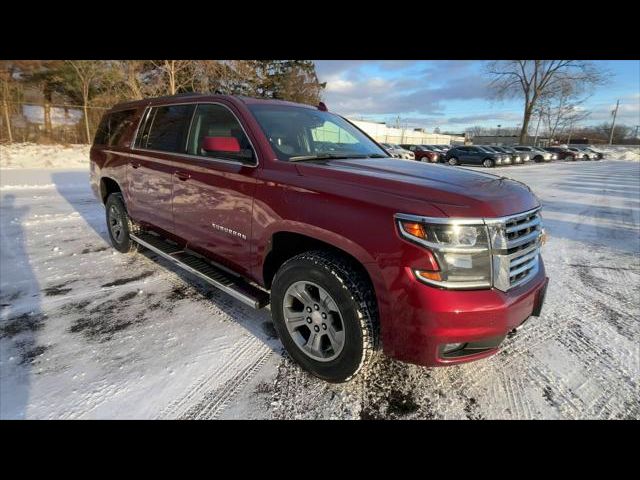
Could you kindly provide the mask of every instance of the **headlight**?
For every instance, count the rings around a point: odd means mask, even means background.
[[[468,224],[463,221],[451,221],[446,223],[436,222],[430,223],[428,219],[401,214],[397,214],[396,218],[401,236],[408,240],[426,247],[433,255],[437,262],[437,269],[425,270],[414,270],[416,278],[428,284],[451,289],[469,289],[488,288],[491,284],[491,262],[487,229],[484,224]]]

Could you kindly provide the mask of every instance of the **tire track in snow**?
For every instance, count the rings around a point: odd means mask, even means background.
[[[231,399],[251,378],[266,361],[273,351],[258,338],[251,336],[247,336],[238,344],[231,347],[228,355],[228,359],[211,372],[202,376],[188,389],[187,393],[167,407],[159,414],[158,418],[214,418],[221,413]]]
[[[222,385],[222,387],[206,393],[202,401],[198,404],[188,410],[185,414],[180,416],[181,419],[215,419],[222,413],[229,403],[245,384],[248,383],[255,374],[266,362],[273,352],[267,346],[260,349],[261,352],[257,359],[247,365],[238,373]]]

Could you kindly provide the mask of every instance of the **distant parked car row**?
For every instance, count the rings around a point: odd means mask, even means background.
[[[600,160],[604,158],[604,153],[587,146],[573,146],[571,147],[549,147],[545,150],[556,152],[559,156],[559,159],[574,160],[582,159],[583,160]]]
[[[546,148],[522,145],[508,146],[468,145],[463,146],[392,144],[384,143],[382,144],[393,157],[435,163],[446,163],[450,165],[459,165],[463,164],[482,165],[489,168],[497,166],[516,165],[525,164],[529,162],[550,162],[554,160],[598,160],[604,158],[604,154],[588,146],[552,147]]]

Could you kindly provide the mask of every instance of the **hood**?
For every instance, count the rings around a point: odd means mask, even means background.
[[[340,159],[298,164],[299,172],[303,175],[326,177],[332,182],[348,183],[358,187],[391,194],[396,198],[404,197],[429,203],[451,217],[499,217],[522,212],[540,206],[537,199],[526,184],[499,176],[463,168],[388,158],[379,159]],[[401,210],[402,205],[401,199],[398,205],[392,206]],[[414,211],[405,213],[423,214]]]

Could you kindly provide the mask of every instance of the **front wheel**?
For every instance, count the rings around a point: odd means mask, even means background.
[[[372,286],[364,273],[348,259],[333,253],[318,250],[302,253],[285,262],[277,272],[271,290],[271,310],[274,325],[279,337],[290,356],[303,368],[315,376],[330,382],[344,382],[353,378],[370,359],[377,344],[377,306]]]
[[[485,159],[483,162],[483,166],[487,168],[492,168],[494,165],[494,161],[490,159]]]
[[[130,219],[127,212],[122,195],[119,193],[112,193],[107,199],[105,204],[107,225],[110,238],[112,244],[115,249],[123,253],[135,252],[138,248],[138,244],[131,239],[130,233],[137,233],[137,228]]]
[[[458,165],[458,159],[454,157],[452,157],[448,159],[447,163],[452,166],[454,166]]]

